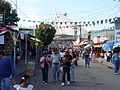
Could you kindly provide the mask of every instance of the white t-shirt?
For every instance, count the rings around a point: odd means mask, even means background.
[[[33,85],[28,85],[28,87],[27,88],[23,88],[19,86],[21,85],[14,85],[13,87],[18,90],[33,90]]]
[[[65,56],[65,53],[64,52],[60,52],[60,56],[63,57]]]

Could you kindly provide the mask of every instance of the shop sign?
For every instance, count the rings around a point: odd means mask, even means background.
[[[37,47],[39,45],[37,41],[35,44]]]
[[[115,31],[115,44],[113,45],[120,45],[120,29],[116,30]]]
[[[0,23],[3,23],[3,14],[0,14]]]
[[[0,32],[7,31],[9,29],[6,27],[0,27]]]

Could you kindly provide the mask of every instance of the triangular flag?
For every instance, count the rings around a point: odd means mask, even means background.
[[[51,22],[51,24],[54,24],[54,22]]]
[[[79,27],[81,27],[81,25],[76,25]]]
[[[103,20],[101,20],[101,24],[103,24]]]
[[[68,28],[70,26],[65,26]]]
[[[58,24],[58,22],[55,23]]]
[[[63,22],[60,22],[61,26]]]
[[[87,23],[90,24],[90,22]]]
[[[88,25],[89,24],[85,24],[87,28]]]
[[[112,19],[109,19],[109,21],[110,23]]]
[[[77,22],[74,23],[77,24]]]
[[[70,22],[71,25],[73,22]]]
[[[106,18],[105,22],[106,24],[108,20]]]
[[[97,21],[97,24],[99,24],[99,21]]]
[[[43,27],[40,27],[40,29],[43,29]]]
[[[64,23],[67,24],[67,22]]]
[[[55,27],[52,27],[52,29],[55,29]]]
[[[61,25],[59,28],[62,29]]]
[[[49,27],[46,27],[47,30]]]

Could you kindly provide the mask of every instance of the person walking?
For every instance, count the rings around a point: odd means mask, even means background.
[[[89,56],[90,52],[86,49],[85,50],[83,53],[83,55],[85,59],[85,67],[86,67],[90,68],[89,64],[90,66],[90,57]]]
[[[59,53],[58,53],[56,49],[54,50],[53,51],[53,55],[51,56],[52,64],[53,78],[53,82],[56,82],[58,80],[59,81],[60,80],[59,76],[60,72],[60,65],[61,57]]]
[[[70,55],[68,51],[67,50],[63,59],[63,67],[62,78],[62,82],[61,86],[64,86],[65,84],[65,77],[67,73],[67,82],[68,80],[67,85],[70,85],[70,68],[72,60],[72,56]]]
[[[25,74],[21,79],[20,83],[13,86],[13,90],[33,90],[33,88],[34,86],[30,84],[30,76],[29,76]]]
[[[15,74],[14,66],[12,61],[10,57],[8,56],[4,57],[4,51],[0,51],[0,71],[1,85],[1,90],[12,90],[12,79]]]
[[[77,59],[76,55],[74,51],[73,50],[71,54],[72,56],[72,60],[70,68],[70,82],[73,83],[75,82],[74,78],[75,70],[77,66]]]
[[[113,51],[114,54],[112,56],[112,61],[114,65],[114,71],[115,75],[118,75],[119,67],[120,62],[119,61],[119,52],[115,51]]]
[[[47,52],[43,53],[43,55],[40,60],[41,61],[39,61],[42,72],[42,80],[44,84],[48,84],[48,70],[51,65],[51,60],[47,57],[47,53],[45,53]]]

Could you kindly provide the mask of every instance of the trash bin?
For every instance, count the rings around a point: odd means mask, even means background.
[[[27,67],[26,75],[27,74],[29,76],[34,76],[35,74],[35,62],[28,62]]]

